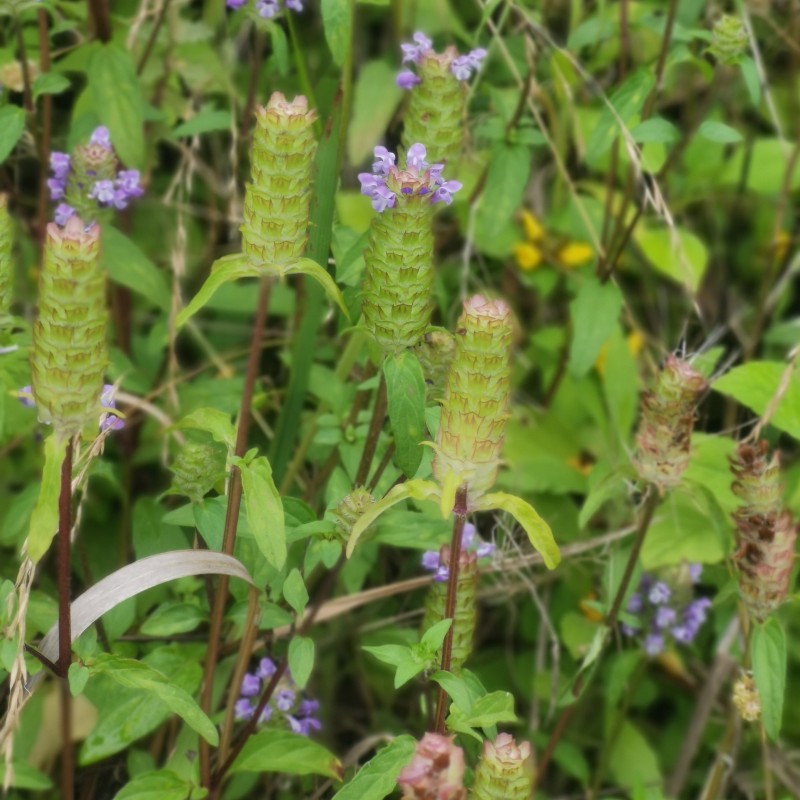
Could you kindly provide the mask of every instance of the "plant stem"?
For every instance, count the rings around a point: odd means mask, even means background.
[[[94,33],[101,42],[106,43],[110,41],[112,36],[110,16],[110,12],[108,4],[108,0],[87,0],[89,11],[89,15],[94,25]]]
[[[38,239],[40,243],[44,241],[48,212],[49,191],[47,185],[47,169],[49,164],[52,123],[52,94],[46,94],[41,98],[42,104],[42,110],[41,131],[39,140],[40,174],[38,206]],[[40,52],[39,59],[41,73],[46,75],[50,70],[50,56],[47,12],[43,9],[38,9],[37,16],[39,47]]]
[[[70,554],[71,546],[71,524],[72,520],[71,493],[73,450],[73,442],[71,437],[67,444],[62,464],[58,508],[59,512],[58,539],[59,655],[56,665],[60,683],[61,727],[62,731],[61,794],[63,800],[72,800],[74,791],[74,764],[71,741],[72,717],[72,705],[67,676],[71,658]]]
[[[251,406],[261,353],[261,342],[265,325],[271,289],[271,278],[262,278],[258,304],[253,327],[238,421],[234,455],[240,458],[246,453],[247,439],[251,421]],[[208,647],[205,663],[203,688],[201,695],[201,707],[207,715],[211,712],[213,683],[219,649],[224,610],[229,581],[228,576],[221,576],[218,582],[211,614]],[[234,550],[242,493],[241,475],[238,467],[232,465],[222,546],[222,552],[230,556]],[[209,787],[211,778],[209,745],[201,738],[199,752],[203,786]]]
[[[445,618],[452,621],[442,645],[441,671],[450,671],[457,598],[457,591],[459,572],[462,537],[467,515],[467,485],[461,485],[456,494],[454,512],[455,516],[450,549],[450,557],[445,612]],[[447,703],[447,696],[444,690],[440,685],[437,695],[437,709],[435,726],[434,731],[439,734],[444,734]]]
[[[382,372],[380,379],[370,424],[355,481],[355,487],[365,486],[368,478],[371,465],[376,451],[379,438],[386,416],[388,402],[386,382]]]

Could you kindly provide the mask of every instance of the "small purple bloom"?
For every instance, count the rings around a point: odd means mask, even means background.
[[[263,710],[259,718],[259,722],[262,723],[268,722],[271,719],[273,711],[272,707],[268,703]]]
[[[444,182],[441,186],[439,186],[431,197],[431,203],[443,202],[447,205],[451,205],[453,198],[453,194],[462,188],[462,184],[454,180]]]
[[[427,37],[424,33],[420,32],[415,32],[412,38],[413,40],[422,52],[429,51],[432,47],[432,40]]]
[[[296,12],[301,12],[303,10],[302,0],[285,0],[285,4],[286,8]]]
[[[631,637],[635,636],[639,631],[639,629],[625,623],[621,623],[620,627],[624,635]]]
[[[410,70],[404,70],[397,75],[396,80],[396,85],[403,90],[410,90],[420,83],[421,83],[421,79],[415,73]]]
[[[669,587],[664,581],[658,581],[652,588],[649,593],[649,601],[655,605],[659,605],[665,603],[669,600],[671,592]]]
[[[496,548],[495,544],[491,542],[481,542],[475,550],[476,556],[479,558],[483,558],[491,556],[495,552]]]
[[[656,610],[655,621],[655,626],[659,629],[665,628],[672,624],[676,619],[676,614],[675,610],[668,606],[661,606]]]
[[[471,76],[472,72],[472,66],[471,62],[467,56],[461,55],[454,59],[451,65],[451,71],[455,78],[460,81],[468,80]]]
[[[379,213],[383,212],[387,208],[393,208],[396,204],[396,194],[385,186],[378,186],[372,194],[372,205],[375,211]]]
[[[424,170],[428,165],[425,159],[427,153],[425,146],[420,143],[415,143],[409,148],[406,159],[408,168],[420,171]]]
[[[698,583],[703,571],[703,565],[699,563],[695,563],[689,565],[688,569],[690,578],[693,584]]]
[[[440,565],[437,569],[434,575],[434,581],[439,583],[443,583],[447,581],[449,577],[449,567],[444,565]]]
[[[671,629],[671,633],[676,640],[682,643],[687,644],[691,642],[694,637],[694,634],[688,626],[684,625],[680,625]]]
[[[359,173],[358,178],[361,184],[361,194],[369,196],[372,196],[378,187],[385,185],[385,183],[382,177],[364,172],[366,173]]]
[[[305,699],[299,704],[297,714],[301,717],[306,717],[313,716],[320,709],[320,702],[314,699]]]
[[[54,221],[60,226],[66,225],[67,221],[75,215],[75,209],[66,203],[60,203],[56,208],[54,214]]]
[[[440,554],[436,551],[430,550],[424,552],[421,561],[423,568],[430,571],[435,571],[439,568],[440,562]]]
[[[106,126],[100,126],[94,130],[90,137],[89,142],[91,144],[97,144],[107,149],[112,149],[109,130]]]
[[[283,689],[275,693],[275,704],[278,709],[283,712],[290,711],[295,702],[296,693],[290,689]]]
[[[279,10],[277,0],[257,0],[256,5],[256,11],[261,18],[268,19],[272,18],[278,14]]]
[[[275,673],[277,668],[274,662],[270,658],[266,657],[261,659],[256,674],[259,678],[266,680],[270,679]]]
[[[134,198],[143,195],[143,190],[140,185],[140,171],[133,169],[131,170],[122,170],[118,172],[116,182],[117,188],[127,193]]]
[[[96,182],[89,193],[89,197],[95,199],[100,203],[105,204],[113,204],[115,197],[114,182],[110,180],[101,180]]]
[[[55,151],[50,154],[50,166],[56,179],[62,180],[66,178],[70,172],[71,164],[70,155],[62,152]]]
[[[374,149],[374,154],[375,160],[372,166],[374,173],[381,175],[387,175],[391,167],[394,166],[396,157],[395,154],[389,151],[383,146],[378,145]]]
[[[246,697],[252,697],[258,695],[261,690],[261,680],[257,675],[246,673],[242,681],[241,690],[241,694]]]
[[[304,736],[309,736],[312,730],[320,730],[322,726],[320,722],[312,717],[308,717],[304,719],[298,719],[290,715],[286,715],[286,719],[289,724],[292,731]]]
[[[462,548],[466,549],[470,548],[477,534],[477,530],[474,524],[467,522],[463,528],[461,539]]]
[[[22,405],[27,408],[35,408],[36,405],[32,395],[32,385],[28,385],[23,387],[18,391],[17,398]]]
[[[235,718],[238,720],[247,720],[251,718],[255,710],[255,708],[249,699],[241,699],[236,702],[234,707],[235,713]]]
[[[246,4],[248,0],[226,0],[226,6],[230,9],[236,10],[240,8]]]
[[[47,185],[50,191],[50,198],[53,200],[59,200],[63,198],[65,193],[65,183],[62,179],[56,178],[49,178],[47,181]]]
[[[647,654],[651,656],[659,655],[664,649],[664,640],[662,635],[658,634],[650,634],[645,639],[644,647]]]
[[[630,597],[627,606],[627,611],[634,614],[641,612],[643,605],[643,599],[641,594],[635,591]]]

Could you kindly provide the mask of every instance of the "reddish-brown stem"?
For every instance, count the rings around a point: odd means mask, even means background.
[[[459,488],[456,494],[454,510],[455,517],[450,548],[449,567],[445,612],[445,618],[452,621],[442,645],[441,670],[446,672],[450,671],[454,630],[461,547],[463,532],[466,521],[467,509],[467,488],[465,484]],[[440,685],[437,695],[437,708],[435,730],[438,734],[444,734],[447,703],[447,696],[444,690]]]
[[[56,666],[60,681],[61,721],[62,735],[61,796],[64,800],[72,800],[74,788],[74,764],[71,741],[71,697],[67,680],[67,676],[71,658],[70,556],[71,546],[71,522],[72,518],[71,489],[73,450],[73,443],[71,437],[67,444],[62,464],[58,507],[59,513],[58,540],[59,654]]]
[[[240,408],[234,452],[234,456],[241,457],[246,453],[251,417],[252,401],[261,353],[261,342],[266,321],[271,288],[271,279],[263,278],[253,327]],[[228,589],[228,578],[222,575],[218,582],[212,610],[201,700],[201,707],[208,715],[211,711],[213,680],[219,649],[225,603]],[[229,555],[233,554],[242,495],[241,473],[238,467],[234,465],[231,469],[222,552]],[[200,749],[201,774],[204,786],[209,787],[211,780],[209,745],[201,738]]]
[[[93,22],[95,36],[102,42],[106,43],[110,41],[112,36],[110,14],[108,0],[87,0],[88,4],[90,18]]]
[[[370,469],[376,450],[381,430],[385,420],[388,400],[385,379],[382,372],[381,374],[375,404],[364,448],[355,481],[355,486],[360,487],[365,485],[369,476]]]

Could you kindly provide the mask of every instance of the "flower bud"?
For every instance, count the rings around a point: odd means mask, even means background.
[[[655,387],[643,395],[642,402],[643,409],[637,437],[637,450],[634,465],[643,480],[656,484],[660,490],[677,485],[689,463],[692,433],[698,396],[707,386],[705,379],[687,362],[671,354],[667,359],[657,379]]]
[[[722,64],[728,64],[735,63],[746,51],[748,44],[748,35],[742,20],[737,17],[725,14],[721,17],[713,27],[711,44],[707,50]]]
[[[533,757],[530,744],[526,742],[517,745],[512,736],[506,733],[500,733],[494,743],[485,740],[483,752],[475,773],[475,780],[472,793],[472,800],[529,800],[532,796],[533,790],[534,768]]]
[[[103,379],[108,360],[106,344],[107,312],[105,302],[105,273],[99,266],[100,230],[96,224],[86,228],[80,218],[72,217],[63,229],[52,223],[47,226],[43,263],[39,280],[39,315],[34,325],[31,363],[33,395],[41,422],[51,423],[60,434],[70,436],[75,435],[88,425],[95,429],[101,410],[101,399],[104,384]]]
[[[212,440],[210,436],[202,440],[188,441],[182,445],[170,468],[173,473],[172,492],[188,497],[193,503],[200,503],[208,492],[218,483],[225,473],[226,452],[224,446]]]
[[[451,671],[460,669],[472,651],[476,623],[477,591],[479,580],[478,555],[462,547],[459,557],[459,567],[456,585],[456,603],[452,629]],[[450,546],[444,545],[440,552],[436,577],[428,592],[421,629],[422,635],[435,624],[446,618],[447,578],[451,562]],[[441,649],[437,656],[437,660],[441,660]]]
[[[357,487],[349,494],[345,496],[331,513],[336,522],[336,531],[337,537],[344,541],[348,539],[355,523],[375,501],[373,495],[363,487]]]
[[[732,698],[734,704],[738,711],[741,718],[746,721],[751,722],[758,720],[761,715],[761,708],[760,697],[752,674],[744,673],[734,684]]]
[[[308,109],[307,99],[302,94],[289,103],[281,92],[274,92],[266,106],[257,108],[251,153],[251,182],[247,184],[244,205],[244,223],[241,228],[243,251],[250,263],[268,268],[286,264],[302,257],[306,246],[312,183],[312,168],[317,146],[313,128],[317,112]]]
[[[495,484],[508,414],[510,390],[510,373],[509,360],[512,335],[511,312],[503,300],[488,300],[479,294],[464,302],[464,310],[456,326],[456,346],[446,385],[433,465],[434,476],[443,485],[451,472],[456,476],[459,485],[468,484],[467,509],[471,509],[475,502]]]
[[[732,491],[745,503],[733,513],[738,546],[733,558],[739,573],[740,592],[744,603],[753,618],[761,623],[783,603],[789,593],[792,569],[794,564],[797,529],[789,512],[784,509],[781,498],[780,467],[777,453],[768,459],[768,443],[762,440],[753,445],[741,443],[731,461],[731,467],[736,479],[732,485]]]
[[[7,195],[0,193],[0,328],[2,328],[2,321],[9,313],[12,299],[13,279],[12,246],[13,242],[11,220],[7,205]]]
[[[463,778],[465,766],[463,749],[454,744],[453,738],[433,733],[426,733],[418,744],[416,751],[410,763],[403,769],[397,781],[403,791],[402,800],[466,800],[466,791],[463,785]]]

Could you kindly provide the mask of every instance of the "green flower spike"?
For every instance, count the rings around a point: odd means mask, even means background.
[[[637,435],[637,450],[634,465],[642,479],[656,485],[660,491],[677,485],[689,464],[692,433],[698,396],[707,386],[705,379],[687,362],[671,354],[667,359],[653,389],[645,393],[642,400],[642,417]]]
[[[107,312],[105,302],[105,272],[99,267],[100,229],[95,223],[86,228],[81,218],[73,216],[62,229],[53,222],[47,226],[43,263],[39,280],[39,315],[34,324],[31,361],[32,393],[41,421],[52,425],[54,431],[45,441],[45,460],[39,497],[31,517],[28,541],[28,556],[35,563],[46,553],[58,524],[58,499],[61,467],[69,439],[85,430],[92,437],[96,436],[97,422],[102,412],[103,380],[108,360],[106,344]]]
[[[85,229],[85,223],[79,217],[72,217],[63,229],[54,223],[48,224],[44,252],[44,261],[39,280],[39,314],[34,326],[31,364],[33,397],[37,407],[40,421],[51,424],[59,436],[67,439],[89,427],[94,435],[101,411],[100,404],[108,358],[106,344],[107,313],[105,298],[105,273],[100,267],[100,228],[94,224]]]
[[[746,52],[748,45],[748,35],[742,20],[737,17],[725,14],[713,26],[711,45],[706,49],[722,64],[729,64],[736,63]]]
[[[11,220],[7,206],[7,195],[0,193],[0,330],[3,326],[3,319],[9,316],[12,296],[13,280],[12,249],[12,235]]]
[[[533,795],[534,763],[530,744],[526,742],[517,745],[512,736],[506,733],[500,733],[493,744],[487,739],[484,743],[484,749],[475,773],[474,785],[470,796],[471,800],[529,800]]]
[[[388,508],[405,499],[438,501],[444,518],[452,512],[458,490],[464,484],[467,488],[467,506],[463,513],[492,510],[506,511],[517,519],[549,568],[554,569],[561,557],[548,525],[527,502],[515,496],[501,492],[487,493],[494,483],[500,462],[500,456],[507,418],[510,389],[509,359],[511,340],[511,314],[505,302],[488,300],[479,295],[464,302],[464,312],[457,323],[455,351],[445,391],[440,426],[434,446],[436,453],[433,470],[438,483],[414,479],[398,485],[368,510],[354,526],[347,548],[348,557],[366,528]]]
[[[459,567],[456,585],[456,602],[453,626],[453,634],[450,666],[451,672],[460,669],[472,651],[476,623],[477,591],[479,581],[478,558],[477,554],[462,548],[459,559]],[[431,586],[426,598],[425,611],[421,627],[423,634],[433,625],[448,617],[445,612],[448,583],[437,579]],[[450,548],[445,544],[440,553],[440,565],[449,571],[450,563]],[[436,657],[441,662],[441,648]]]
[[[795,547],[798,531],[790,513],[783,506],[779,460],[777,454],[768,460],[768,443],[762,440],[753,445],[741,443],[731,461],[731,468],[736,478],[732,486],[733,492],[745,503],[733,513],[738,545],[733,558],[739,573],[740,594],[750,615],[759,622],[764,622],[787,598],[791,584],[791,577],[795,559]]]
[[[194,439],[186,441],[182,446],[170,468],[173,474],[172,486],[168,493],[186,496],[194,503],[200,503],[208,492],[224,478],[225,473],[226,451],[225,447],[208,436],[200,434]]]
[[[211,274],[199,292],[177,318],[177,324],[181,326],[207,303],[218,289],[227,282],[248,277],[268,277],[279,278],[290,274],[305,273],[317,280],[347,315],[341,294],[327,271],[314,261],[303,257],[307,242],[312,182],[312,168],[317,147],[313,129],[316,112],[308,107],[307,98],[299,96],[289,103],[281,92],[274,92],[266,106],[257,108],[251,155],[251,181],[246,188],[242,232],[242,252],[223,257],[212,265]]]

